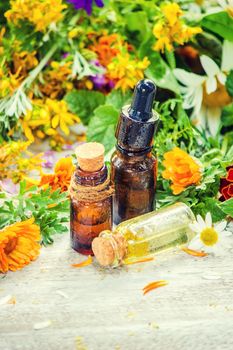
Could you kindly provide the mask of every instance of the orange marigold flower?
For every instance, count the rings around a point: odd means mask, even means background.
[[[199,183],[201,178],[201,171],[200,166],[195,159],[194,159],[188,154],[184,151],[177,147],[176,147],[171,151],[164,153],[164,159],[163,164],[165,168],[162,174],[163,178],[167,179],[172,181],[171,189],[175,195],[180,194],[187,187],[191,185],[195,185]]]
[[[102,35],[94,45],[90,46],[90,49],[95,52],[98,56],[98,59],[101,64],[106,67],[119,52],[120,54],[120,49],[123,45],[123,41],[118,34],[113,34],[109,35]]]
[[[0,231],[0,272],[5,273],[9,270],[14,271],[18,270],[22,268],[38,257],[40,250],[40,229],[38,225],[34,224],[34,217],[25,221],[15,223],[11,225],[6,227]]]
[[[68,158],[62,158],[57,162],[55,166],[54,173],[52,174],[42,174],[39,186],[46,188],[50,186],[54,191],[58,189],[60,189],[62,193],[63,192],[68,190],[70,183],[71,177],[74,170],[74,165],[73,165],[71,157],[66,157]]]

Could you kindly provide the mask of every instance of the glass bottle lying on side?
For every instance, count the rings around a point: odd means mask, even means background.
[[[107,230],[103,231],[100,236],[94,239],[92,243],[92,249],[97,260],[102,266],[110,266],[115,267],[125,263],[133,262],[142,259],[151,257],[155,254],[189,242],[196,234],[188,227],[195,219],[194,215],[190,208],[183,203],[178,203],[168,207],[157,210],[123,222],[115,228],[114,232]]]

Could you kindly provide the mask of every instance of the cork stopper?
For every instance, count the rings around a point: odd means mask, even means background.
[[[125,239],[122,235],[118,234],[112,234],[111,231],[106,231],[107,235],[100,236],[95,238],[92,243],[92,249],[95,256],[100,265],[107,267],[108,266],[113,266],[114,264],[119,265],[126,254],[127,250],[127,244]]]
[[[90,172],[94,172],[100,170],[104,165],[104,154],[105,150],[103,145],[99,143],[95,142],[90,142],[81,145],[77,147],[75,151],[79,167],[84,171]]]

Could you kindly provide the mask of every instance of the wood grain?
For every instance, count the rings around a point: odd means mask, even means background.
[[[179,251],[158,255],[154,261],[142,264],[128,266],[114,271],[105,270],[93,265],[80,269],[76,269],[70,266],[86,258],[74,252],[69,247],[69,236],[57,236],[53,246],[43,248],[39,259],[21,271],[9,274],[4,278],[0,277],[0,299],[9,294],[16,298],[16,304],[0,305],[0,350],[7,350],[113,350],[184,350],[218,350],[233,349],[233,274],[232,247],[224,257],[211,257],[197,258]],[[142,288],[150,282],[163,279],[169,281],[168,285],[151,292],[143,296]],[[51,320],[51,325],[43,329],[35,330],[33,325]]]

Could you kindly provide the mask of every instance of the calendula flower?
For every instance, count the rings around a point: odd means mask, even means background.
[[[73,88],[73,84],[71,80],[70,79],[72,71],[71,66],[72,66],[72,62],[71,61],[67,62],[62,62],[60,63],[56,61],[52,61],[49,67],[48,68],[45,72],[43,78],[43,84],[40,85],[40,89],[43,94],[53,99],[58,98],[62,98],[66,92],[71,90]]]
[[[216,135],[220,122],[221,112],[223,107],[228,104],[231,103],[232,99],[229,95],[225,87],[225,84],[227,76],[233,67],[233,61],[231,58],[233,54],[233,43],[225,40],[223,46],[221,68],[209,57],[205,55],[201,55],[200,59],[202,66],[206,74],[203,76],[188,72],[182,69],[175,69],[174,74],[181,84],[180,88],[184,98],[184,101],[183,105],[185,109],[193,109],[192,119],[197,126],[204,129],[209,128],[209,132],[214,136]]]
[[[5,273],[9,270],[14,271],[21,269],[37,258],[40,252],[40,230],[39,226],[34,223],[34,217],[25,221],[15,223],[11,225],[6,227],[0,231],[0,272]]]
[[[111,63],[107,66],[109,79],[115,83],[115,88],[117,89],[121,88],[124,93],[128,89],[132,89],[140,79],[144,78],[144,70],[149,66],[150,62],[146,56],[142,61],[134,59],[127,53],[121,53],[116,56]]]
[[[78,10],[79,9],[83,9],[88,13],[86,14],[91,15],[92,12],[93,0],[68,0],[66,1],[74,5],[74,8]],[[102,0],[95,0],[95,2],[96,6],[101,7],[105,6]]]
[[[54,173],[52,174],[42,174],[39,186],[44,188],[51,187],[53,191],[59,189],[63,192],[68,190],[70,184],[72,173],[73,175],[74,167],[71,157],[66,157],[68,158],[62,158],[57,162],[55,166]]]
[[[233,198],[233,165],[226,168],[227,172],[227,173],[226,177],[222,177],[220,180],[220,191],[221,195],[220,200],[223,201]]]
[[[190,228],[197,234],[189,244],[188,248],[199,251],[203,251],[206,253],[212,253],[217,254],[223,252],[224,247],[229,243],[227,238],[233,234],[225,229],[227,224],[225,220],[217,224],[213,224],[211,214],[207,213],[204,221],[200,215],[197,215],[196,222],[190,224]]]
[[[174,149],[164,154],[164,159],[163,164],[165,169],[162,173],[163,178],[171,181],[172,183],[171,187],[173,194],[177,195],[184,191],[187,187],[191,185],[196,185],[200,183],[201,177],[201,170],[200,166],[194,158],[184,151],[177,147],[174,148]]]
[[[99,63],[105,67],[111,62],[116,55],[120,53],[120,50],[125,44],[119,34],[111,34],[109,35],[105,34],[107,35],[103,35],[98,39],[99,40],[89,47],[91,48],[90,49],[98,55],[98,59]]]
[[[153,29],[153,33],[157,40],[154,46],[154,50],[164,52],[165,49],[172,51],[174,47],[174,44],[182,45],[189,40],[195,35],[202,32],[202,29],[198,27],[190,27],[184,24],[184,22],[179,18],[184,14],[180,7],[177,3],[166,3],[161,6],[162,17],[158,21],[155,25]]]
[[[38,31],[44,32],[50,24],[59,22],[63,17],[62,11],[68,6],[64,4],[63,5],[62,0],[11,0],[10,2],[11,8],[5,13],[5,17],[6,17],[8,21],[13,23],[16,25],[20,25],[20,21],[27,20],[35,26],[35,30]]]

